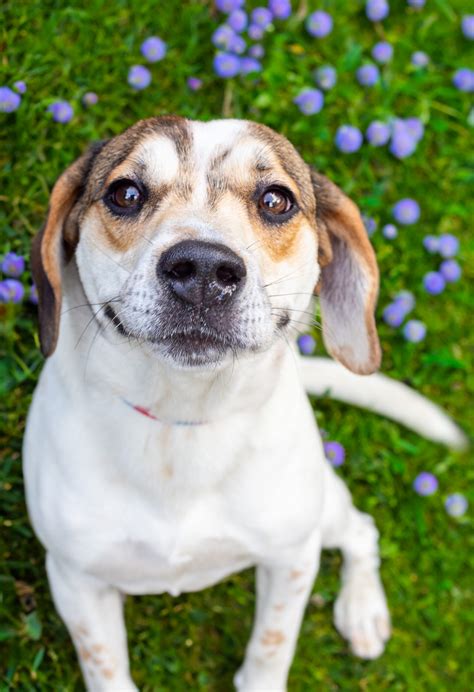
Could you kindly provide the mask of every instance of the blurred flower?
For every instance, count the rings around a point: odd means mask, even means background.
[[[422,122],[419,118],[415,117],[411,117],[403,120],[403,124],[406,130],[413,138],[417,142],[423,137],[424,131],[424,127]]]
[[[263,38],[264,32],[263,28],[255,24],[251,24],[248,29],[248,36],[253,40],[259,40]]]
[[[161,60],[165,57],[167,50],[167,44],[163,40],[155,36],[153,36],[146,39],[142,44],[140,49],[142,54],[148,61],[153,63]]]
[[[316,82],[321,89],[328,90],[334,87],[336,83],[337,79],[337,73],[334,67],[326,65],[317,69],[314,74]]]
[[[0,303],[20,303],[24,296],[24,289],[22,283],[15,279],[7,279],[0,282]]]
[[[83,105],[89,107],[97,104],[99,99],[98,95],[94,92],[86,92],[82,98],[82,101]]]
[[[193,91],[197,91],[202,87],[203,83],[201,79],[196,77],[189,77],[187,80],[187,87]]]
[[[415,51],[411,56],[411,63],[416,67],[426,67],[430,61],[429,56],[425,52],[421,51]]]
[[[128,82],[131,87],[137,90],[141,90],[147,88],[151,82],[152,76],[150,71],[146,67],[139,65],[135,65],[130,68],[128,75]]]
[[[457,237],[451,234],[441,234],[438,239],[438,250],[442,257],[446,258],[450,258],[454,256],[458,253],[459,249],[459,241]]]
[[[391,224],[387,224],[383,226],[382,231],[383,236],[387,239],[391,240],[396,238],[398,234],[398,231],[395,225]]]
[[[388,62],[392,59],[393,53],[393,48],[391,44],[384,41],[382,41],[375,44],[373,48],[371,53],[373,58],[379,63],[384,64]]]
[[[380,121],[373,121],[368,127],[366,131],[366,138],[369,143],[373,146],[381,146],[385,145],[389,141],[391,132],[390,126]]]
[[[297,342],[300,353],[304,355],[309,355],[313,354],[316,346],[315,340],[311,334],[303,334],[298,337]]]
[[[38,303],[38,294],[36,285],[34,283],[30,286],[29,293],[29,300],[32,304],[37,305]]]
[[[228,26],[224,24],[218,27],[214,32],[211,38],[212,43],[217,47],[224,50],[228,49],[229,45],[231,41],[235,36],[235,32]]]
[[[242,31],[246,28],[248,22],[248,18],[246,12],[241,9],[237,9],[232,12],[227,19],[227,23],[231,28],[233,30],[240,33]]]
[[[244,4],[246,0],[215,0],[215,5],[218,10],[225,13],[229,13],[237,9],[241,8]]]
[[[423,240],[423,245],[426,250],[431,254],[435,254],[439,249],[439,238],[435,236],[431,235],[426,235]]]
[[[461,91],[470,93],[474,91],[474,71],[467,68],[460,68],[454,73],[452,81],[454,86]]]
[[[320,112],[324,104],[324,95],[320,90],[316,89],[306,88],[294,99],[294,103],[299,107],[300,111],[306,115],[311,115]]]
[[[407,4],[414,8],[419,9],[421,9],[425,4],[426,0],[407,0]]]
[[[420,208],[418,203],[414,200],[409,198],[405,198],[397,202],[394,206],[392,212],[394,217],[397,222],[403,225],[409,225],[417,222],[420,216]]]
[[[390,9],[387,0],[367,0],[365,9],[367,18],[372,21],[379,21],[384,19],[388,16]]]
[[[371,236],[374,234],[377,228],[377,221],[371,217],[363,213],[362,218],[362,219],[368,235]]]
[[[245,40],[239,35],[235,34],[230,40],[228,46],[228,50],[239,55],[244,53],[247,45]]]
[[[344,462],[345,458],[345,449],[339,442],[335,441],[328,441],[323,443],[325,455],[329,462],[335,467],[341,466]]]
[[[421,472],[415,479],[413,483],[413,488],[419,495],[426,496],[433,495],[431,494],[435,493],[438,487],[438,480],[432,473],[428,472]]]
[[[474,40],[474,15],[465,15],[462,17],[461,26],[462,32],[465,37],[471,40]]]
[[[26,93],[27,89],[26,83],[25,82],[20,80],[21,81],[16,81],[13,86],[18,93],[22,94]]]
[[[465,514],[467,510],[468,506],[468,502],[465,496],[460,493],[453,493],[446,498],[445,503],[444,502],[446,511],[450,516],[455,517],[459,517]]]
[[[413,136],[409,132],[407,128],[394,125],[392,132],[392,137],[389,148],[390,152],[398,159],[403,159],[413,154],[416,149],[417,143]]]
[[[64,100],[60,100],[53,103],[49,106],[47,110],[51,113],[54,121],[60,123],[64,124],[70,122],[74,114],[73,109],[69,102]]]
[[[414,343],[419,343],[425,338],[426,334],[426,327],[424,323],[418,320],[409,320],[405,325],[403,331],[404,336],[407,341]]]
[[[271,12],[268,8],[262,7],[256,7],[251,13],[251,20],[253,25],[259,26],[263,29],[266,29],[272,21],[273,17]]]
[[[241,59],[240,64],[240,73],[244,75],[252,73],[259,72],[262,70],[262,66],[260,62],[254,58],[245,56]]]
[[[288,18],[291,14],[291,2],[288,0],[269,0],[269,8],[275,18],[284,20]]]
[[[320,10],[309,15],[306,20],[306,29],[311,36],[318,38],[322,38],[328,35],[332,31],[333,25],[333,21],[331,15],[326,12]]]
[[[457,261],[452,259],[447,259],[442,262],[440,266],[439,270],[445,281],[449,283],[455,282],[459,280],[462,274],[461,268]]]
[[[264,57],[265,53],[265,51],[262,45],[260,44],[256,44],[250,47],[248,52],[250,57],[252,57],[256,59],[260,59]]]
[[[236,76],[240,70],[240,59],[236,56],[234,54],[222,52],[215,56],[213,64],[215,73],[220,77],[229,78]]]
[[[425,289],[429,294],[433,295],[437,295],[443,292],[445,285],[445,280],[442,274],[438,272],[433,271],[426,273],[423,279],[423,284]]]
[[[362,144],[363,138],[362,134],[358,128],[350,125],[343,125],[338,128],[335,138],[335,143],[337,148],[344,153],[352,153],[358,150]]]
[[[2,86],[0,89],[0,112],[9,113],[14,112],[19,106],[21,102],[21,97],[7,86]]]
[[[357,80],[361,85],[366,86],[372,86],[376,84],[380,76],[378,66],[371,64],[366,64],[357,69],[356,74]]]
[[[24,257],[13,252],[7,252],[0,264],[0,268],[3,273],[10,277],[18,278],[23,272],[25,268],[25,262]]]
[[[394,302],[385,307],[382,314],[382,318],[386,324],[394,328],[399,327],[403,322],[407,313],[402,303]]]
[[[405,310],[406,314],[412,311],[416,304],[414,296],[412,292],[407,290],[401,290],[395,297],[394,302],[400,305]]]

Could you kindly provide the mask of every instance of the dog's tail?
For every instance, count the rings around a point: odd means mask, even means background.
[[[381,374],[362,376],[354,374],[336,362],[327,358],[315,357],[300,358],[303,383],[307,392],[313,395],[320,396],[327,393],[331,398],[362,407],[392,419],[411,429],[425,437],[454,448],[461,449],[467,447],[467,438],[461,430],[442,409],[406,385]]]

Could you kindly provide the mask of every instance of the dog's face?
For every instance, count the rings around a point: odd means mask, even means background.
[[[40,298],[40,327],[43,350],[47,356],[54,350],[57,337],[61,294],[61,263],[74,252],[83,287],[90,305],[104,304],[95,317],[104,327],[105,337],[116,332],[178,368],[214,368],[234,355],[266,350],[287,331],[301,328],[315,285],[320,291],[325,343],[332,354],[355,372],[371,372],[379,366],[379,350],[373,319],[378,277],[374,255],[356,206],[325,178],[311,171],[287,140],[266,127],[245,121],[228,120],[200,123],[170,116],[142,121],[114,139],[92,148],[63,174],[53,190],[47,224],[34,243],[33,268]]]

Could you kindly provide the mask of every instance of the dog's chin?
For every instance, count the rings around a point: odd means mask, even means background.
[[[197,332],[178,334],[161,338],[153,338],[149,343],[154,353],[175,367],[180,369],[205,370],[223,366],[232,359],[238,348],[232,341]]]

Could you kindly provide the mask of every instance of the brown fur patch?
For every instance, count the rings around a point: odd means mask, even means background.
[[[261,643],[265,646],[277,646],[282,644],[285,640],[285,636],[281,630],[266,630],[262,636]]]
[[[303,572],[299,570],[292,570],[290,573],[289,579],[291,580],[295,580],[303,576],[304,572]]]

